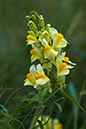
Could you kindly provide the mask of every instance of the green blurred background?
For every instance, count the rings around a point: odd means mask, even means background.
[[[66,81],[68,85],[71,81],[74,85],[78,95],[81,90],[84,81],[86,76],[86,36],[85,38],[86,30],[86,1],[84,0],[14,0],[0,0],[0,86],[7,87],[12,87],[14,88],[23,87],[24,80],[29,68],[30,64],[30,53],[29,55],[30,46],[26,46],[26,38],[28,29],[29,29],[27,25],[27,19],[24,17],[29,14],[29,12],[33,10],[38,12],[38,14],[42,14],[44,16],[46,25],[48,23],[49,23],[65,36],[66,40],[70,43],[65,49],[67,52],[67,56],[69,56],[71,61],[76,63],[77,64],[75,67],[67,77]],[[68,117],[72,103],[68,100],[66,100],[63,107],[63,113],[59,114],[59,118],[63,124],[64,124]],[[86,96],[82,97],[81,105],[86,109]],[[8,95],[6,91],[5,95],[3,94],[2,98],[0,103],[4,103]],[[28,93],[28,92],[27,88],[23,88],[23,89],[20,94],[24,94]],[[84,115],[82,111],[81,112],[80,117],[82,117],[82,120],[79,118],[82,122],[84,118]],[[9,104],[8,102],[8,108],[10,104],[11,106],[12,104],[11,100]],[[55,114],[53,112],[53,118]],[[56,110],[54,111],[57,111],[57,107]],[[58,114],[57,116],[54,117],[58,117]]]

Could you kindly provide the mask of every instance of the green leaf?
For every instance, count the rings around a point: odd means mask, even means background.
[[[62,97],[56,100],[54,101],[56,102],[60,100],[64,99],[64,97]]]
[[[78,101],[79,98],[78,97],[77,92],[75,88],[73,83],[71,81],[68,86],[68,89],[72,96]],[[78,108],[76,104],[74,102],[73,106],[74,112],[74,117],[76,120],[77,112]]]
[[[85,111],[81,105],[79,104],[77,100],[72,97],[70,93],[66,90],[64,91],[60,90],[61,93],[73,102],[80,108],[85,112]]]
[[[6,122],[0,120],[0,126],[4,128],[2,129],[14,129],[14,127],[13,127]]]
[[[13,88],[0,88],[0,91],[5,90],[13,90]]]
[[[10,111],[11,113],[14,109],[14,113],[18,113],[19,111],[19,113],[24,111],[25,110],[33,107],[33,105],[37,102],[30,102],[30,103],[22,105],[17,105],[16,109],[14,108],[9,110],[12,110]]]
[[[2,106],[2,111],[3,111],[8,115],[9,114],[7,108],[0,104],[1,108]]]
[[[44,89],[40,95],[43,97],[47,94],[48,88],[44,88]]]
[[[3,90],[0,94],[0,98],[1,98],[3,94],[6,90]]]
[[[60,112],[62,112],[62,108],[60,104],[59,103],[55,103],[58,108],[59,108]]]
[[[81,128],[79,129],[86,129],[86,117]]]
[[[21,89],[22,88],[19,88],[15,90],[8,98],[4,104],[4,108],[5,106],[9,100],[17,91]]]
[[[15,118],[11,117],[11,116],[6,114],[2,111],[0,111],[0,115],[3,115],[15,121],[19,122],[22,126],[23,129],[25,129],[25,128],[22,122]],[[11,129],[11,128],[10,127],[10,129]]]
[[[54,95],[60,90],[62,89],[60,88],[62,88],[66,85],[63,86],[54,91],[44,102],[45,103]]]
[[[80,95],[86,95],[86,90],[85,90],[81,92],[80,91]]]

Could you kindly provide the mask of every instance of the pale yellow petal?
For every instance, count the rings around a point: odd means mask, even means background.
[[[70,69],[65,68],[63,69],[58,73],[58,72],[57,70],[57,75],[60,76],[64,75],[68,75],[70,71],[68,70]]]
[[[25,79],[25,81],[24,86],[31,85],[33,86],[33,82],[32,84],[31,81],[29,79]]]
[[[71,65],[75,65],[77,64],[70,61],[67,63],[73,64]]]
[[[50,26],[50,31],[51,37],[53,40],[54,42],[56,40],[58,33],[58,32],[55,28],[51,27]]]
[[[60,56],[57,56],[56,60],[56,64],[57,70],[58,68],[62,62],[62,60]]]
[[[36,84],[43,85],[50,81],[48,78],[40,78],[36,80]]]
[[[36,60],[40,58],[34,55],[32,55],[31,58],[31,63]]]
[[[35,67],[37,68],[37,72],[40,73],[44,74],[45,76],[45,74],[41,65],[39,64]]]
[[[75,67],[71,65],[70,65],[68,65],[65,67],[71,69]]]
[[[67,42],[63,37],[56,45],[55,43],[55,48],[63,48],[67,46]]]

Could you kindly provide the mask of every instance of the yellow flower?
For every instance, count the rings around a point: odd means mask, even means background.
[[[45,74],[43,70],[41,65],[39,63],[36,67],[35,69],[35,65],[32,65],[30,68],[30,73],[29,73],[26,75],[27,79],[25,79],[25,81],[24,86],[28,85],[35,86],[33,87],[39,91],[45,88],[45,87],[48,88],[49,92],[51,93],[52,92],[51,87],[50,80]]]
[[[56,60],[57,74],[59,76],[61,76],[69,74],[70,70],[69,69],[73,68],[73,66],[66,64],[68,63],[62,62],[62,60],[61,56],[57,56]],[[68,60],[68,59],[69,58],[65,59]]]
[[[33,48],[30,52],[31,56],[32,54],[31,58],[31,62],[36,61],[34,60],[39,59],[41,63],[44,61],[42,51],[42,49],[37,47],[33,45],[32,46]]]
[[[36,75],[35,71],[36,73],[35,65],[32,65],[30,68],[30,73],[29,73],[26,75],[27,79],[25,79],[25,81],[24,86],[29,85],[30,85],[34,86],[35,84],[35,73]]]
[[[63,127],[63,126],[60,122],[56,127],[55,129],[62,129]]]
[[[48,45],[44,47],[44,54],[45,58],[49,59],[50,61],[54,61],[55,58],[58,54],[58,52],[53,49],[54,48],[49,45]]]
[[[68,75],[70,71],[71,70],[68,70],[73,68],[73,66],[69,65],[65,62],[63,62],[62,58],[59,54],[59,56],[57,56],[56,61],[56,65],[55,63],[57,70],[57,78],[59,82],[60,86],[65,85],[65,75]],[[68,60],[68,59],[69,58],[65,59]]]
[[[76,64],[71,62],[69,59],[69,57],[65,57],[66,53],[67,52],[62,52],[61,56],[62,60],[72,65],[76,65]]]
[[[64,62],[63,63],[62,62],[58,68],[57,73],[58,76],[66,75],[69,74],[70,70],[68,70],[74,67],[70,65],[66,65],[68,64]]]
[[[58,31],[52,27],[50,28],[51,36],[52,40],[53,38],[53,46],[55,49],[62,48],[66,47],[67,46],[67,42],[64,38],[64,36],[60,33],[58,33]]]
[[[50,91],[51,87],[50,89],[51,84],[50,86],[50,80],[45,74],[43,70],[41,65],[39,63],[36,68],[37,68],[37,74],[35,76],[35,81],[36,83],[34,87],[35,88],[38,90],[42,90],[44,87],[47,87]]]
[[[49,35],[47,31],[46,31],[42,32],[42,33],[40,37],[40,41],[41,41],[43,46],[44,46],[48,45],[49,41]]]
[[[36,37],[35,37],[31,35],[27,35],[27,45],[30,45],[37,42],[37,41]]]

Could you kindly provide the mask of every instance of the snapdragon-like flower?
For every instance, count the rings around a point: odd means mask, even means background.
[[[48,45],[49,41],[49,33],[46,31],[45,31],[41,33],[40,40],[41,41],[43,46],[44,46]]]
[[[38,42],[36,38],[37,37],[35,37],[31,35],[27,35],[27,42],[28,40],[27,45],[32,45],[30,44],[37,43]]]
[[[74,67],[70,65],[66,65],[68,64],[64,62],[62,63],[61,63],[57,70],[57,75],[60,76],[69,74],[70,70],[68,70]]]
[[[57,79],[59,82],[59,84],[60,86],[65,85],[65,76],[69,74],[71,68],[72,70],[73,66],[72,65],[68,65],[65,61],[64,63],[64,59],[63,61],[61,55],[58,56],[57,56],[56,60],[57,74]],[[62,87],[62,89],[63,89],[63,88]]]
[[[44,47],[44,54],[45,58],[49,59],[50,61],[54,61],[55,58],[58,54],[58,52],[54,50],[54,48],[52,46],[48,45]]]
[[[50,29],[51,37],[53,40],[53,46],[55,49],[62,48],[63,48],[67,46],[67,42],[64,38],[64,36],[60,33],[58,33],[58,31],[52,27]]]
[[[76,65],[76,63],[72,63],[69,59],[70,58],[65,56],[66,54],[66,52],[62,52],[61,56],[62,60],[72,65]]]
[[[29,85],[34,86],[35,84],[35,76],[36,72],[35,65],[32,65],[30,68],[30,72],[26,75],[27,79],[25,79],[25,81],[24,86]]]
[[[44,62],[42,51],[43,51],[42,48],[37,47],[34,45],[32,45],[32,49],[33,48],[30,52],[31,56],[31,62],[36,61],[34,60],[39,59],[41,63]]]
[[[35,65],[32,65],[30,68],[30,72],[26,75],[27,79],[25,79],[25,81],[24,86],[29,85],[33,86],[33,87],[39,91],[40,91],[45,88],[45,87],[49,89],[49,93],[51,91],[51,87],[50,80],[45,74],[43,70],[41,65],[39,63],[36,67],[35,69]]]
[[[39,90],[44,89],[42,88],[46,87],[50,89],[51,84],[50,86],[50,80],[45,74],[40,64],[38,64],[37,67],[37,74],[35,76],[36,84],[37,85],[33,86]]]
[[[68,63],[62,62],[62,59],[59,55],[56,59],[57,73],[58,76],[61,76],[69,74],[70,70],[68,70],[73,68],[73,66],[71,65],[66,64]]]

